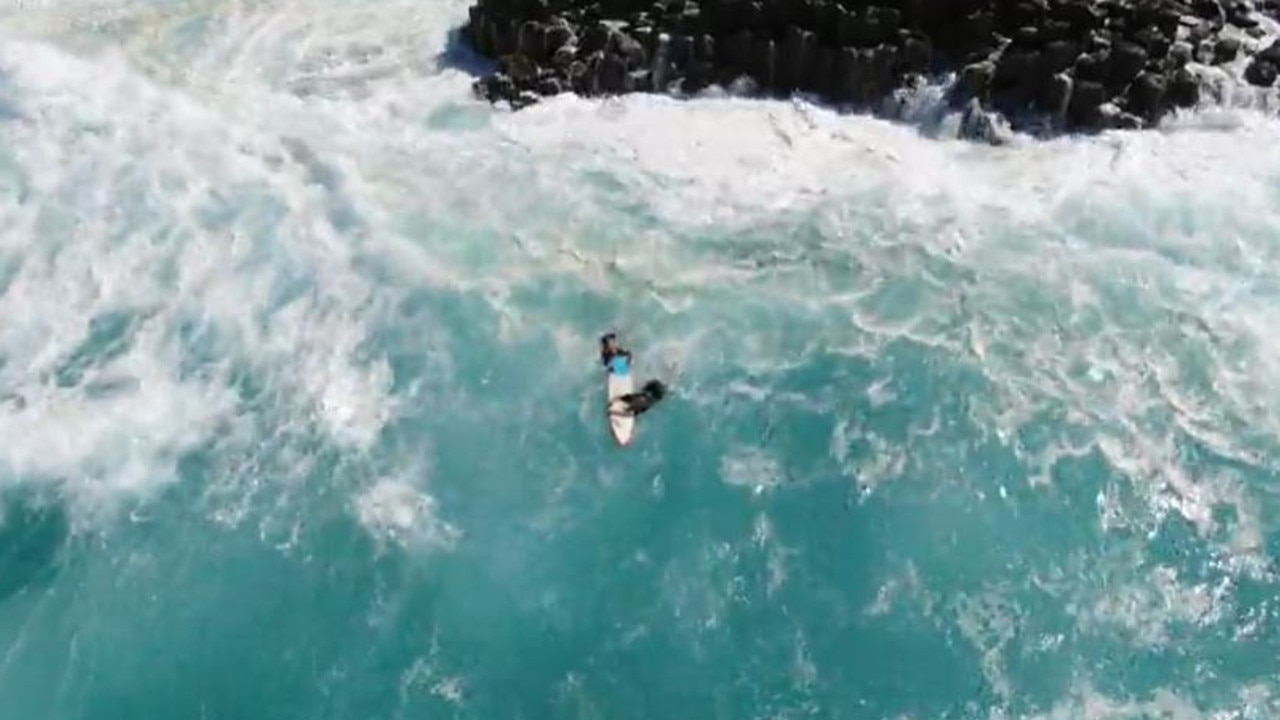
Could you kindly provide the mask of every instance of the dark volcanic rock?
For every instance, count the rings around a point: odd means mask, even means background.
[[[1191,45],[1186,42],[1175,42],[1170,50],[1166,65],[1170,70],[1177,70],[1183,68],[1192,60],[1194,51]]]
[[[1092,81],[1078,81],[1074,84],[1068,109],[1068,120],[1072,126],[1087,127],[1097,127],[1099,123],[1099,108],[1106,99],[1106,90],[1100,82]]]
[[[545,96],[553,96],[564,92],[564,87],[559,78],[552,76],[548,76],[539,81],[538,89],[539,94]]]
[[[565,91],[588,95],[675,91],[692,94],[714,83],[763,95],[787,95],[798,91],[858,109],[901,106],[902,100],[886,103],[895,93],[952,75],[955,79],[946,99],[952,108],[963,111],[965,127],[984,127],[983,136],[992,135],[997,112],[1015,126],[1045,118],[1059,132],[1154,126],[1169,110],[1199,105],[1202,85],[1190,68],[1192,62],[1225,65],[1246,55],[1244,78],[1253,85],[1273,87],[1280,72],[1280,42],[1259,51],[1224,32],[1259,34],[1259,13],[1280,19],[1280,0],[995,0],[476,0],[461,35],[478,53],[497,61],[496,71],[473,84],[477,95],[518,108]]]
[[[1278,74],[1277,66],[1269,60],[1259,58],[1252,61],[1246,68],[1244,75],[1246,81],[1253,85],[1261,87],[1269,87],[1274,85]]]
[[[1108,49],[1103,48],[1079,56],[1076,61],[1073,74],[1076,79],[1084,81],[1102,83],[1108,79],[1111,72],[1111,55]]]
[[[527,56],[518,52],[506,55],[499,59],[499,73],[509,77],[513,82],[523,85],[536,79],[538,75],[538,66]]]
[[[1041,87],[1036,101],[1039,108],[1049,116],[1055,126],[1060,128],[1065,122],[1074,86],[1073,79],[1065,73],[1058,73],[1047,79]]]
[[[1154,124],[1165,111],[1166,107],[1167,82],[1163,76],[1150,72],[1142,72],[1130,86],[1126,98],[1127,109],[1136,116],[1142,118],[1149,124]]]
[[[1276,65],[1280,65],[1280,40],[1275,40],[1264,49],[1257,53],[1254,57],[1258,60],[1264,60]]]
[[[1046,44],[1042,53],[1043,71],[1051,75],[1061,72],[1071,67],[1079,56],[1080,50],[1078,43],[1069,40],[1055,40]]]
[[[1116,44],[1111,51],[1111,73],[1108,86],[1114,92],[1127,85],[1143,70],[1146,64],[1148,55],[1145,48],[1134,43],[1122,41]]]
[[[1171,38],[1176,37],[1176,29],[1167,33],[1153,27],[1148,26],[1140,29],[1132,36],[1133,41],[1143,46],[1151,59],[1163,59],[1168,53],[1172,43]]]
[[[1214,54],[1212,62],[1215,64],[1222,64],[1229,63],[1235,60],[1240,52],[1241,44],[1238,39],[1229,37],[1218,38],[1214,46]]]
[[[910,73],[923,73],[927,72],[932,62],[932,49],[927,38],[913,35],[906,38],[903,44],[902,62],[904,71]]]
[[[611,53],[598,53],[591,58],[590,66],[592,95],[609,94],[618,94],[632,91],[629,80],[631,80],[625,60],[619,55]]]
[[[996,75],[996,65],[990,61],[984,61],[966,66],[961,73],[959,81],[953,93],[953,106],[958,107],[965,104],[971,99],[977,99],[981,104],[989,103],[991,86]]]
[[[611,34],[606,47],[606,52],[621,59],[628,69],[633,70],[643,67],[648,61],[648,56],[644,46],[638,40],[620,31],[616,31]]]
[[[1006,50],[996,65],[993,87],[992,105],[1003,113],[1014,114],[1021,112],[1032,100],[1037,89],[1038,69],[1041,63],[1041,53],[1035,50],[1023,51]]]
[[[1099,4],[1083,0],[1066,0],[1057,4],[1052,11],[1052,17],[1067,23],[1075,34],[1082,35],[1089,31],[1103,27],[1105,23],[1106,17]]]
[[[1200,86],[1191,72],[1185,68],[1177,71],[1172,77],[1168,86],[1168,93],[1169,101],[1175,106],[1182,108],[1189,108],[1198,105],[1200,98]]]
[[[1191,3],[1194,14],[1201,18],[1219,24],[1225,23],[1225,14],[1221,4],[1218,0],[1195,0]]]

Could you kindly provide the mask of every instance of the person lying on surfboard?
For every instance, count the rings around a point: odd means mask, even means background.
[[[658,379],[651,379],[637,392],[626,393],[615,398],[610,405],[611,414],[636,416],[645,412],[662,400],[666,392],[666,386]],[[601,337],[601,362],[612,373],[625,375],[629,373],[632,353],[618,345],[616,333],[608,333]]]
[[[656,379],[651,379],[644,384],[640,391],[621,395],[615,399],[613,407],[616,414],[628,414],[635,416],[642,414],[650,409],[663,399],[666,393],[666,386],[660,381]]]

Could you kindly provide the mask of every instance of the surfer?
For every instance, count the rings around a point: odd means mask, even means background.
[[[627,393],[616,398],[614,413],[619,414],[626,414],[637,416],[647,411],[663,399],[666,393],[666,387],[660,380],[652,379],[645,383],[639,392]],[[618,407],[616,403],[621,403],[623,407]]]
[[[647,411],[663,399],[668,388],[658,379],[651,379],[644,384],[640,390],[615,396],[610,406],[611,414],[637,416]],[[618,376],[629,376],[632,353],[618,344],[616,333],[607,333],[601,337],[601,361],[611,374]]]
[[[625,374],[626,367],[630,365],[632,356],[630,351],[622,348],[618,345],[616,333],[610,332],[601,337],[601,360],[603,365],[611,371],[618,372]],[[616,357],[626,360],[621,369],[613,362]]]

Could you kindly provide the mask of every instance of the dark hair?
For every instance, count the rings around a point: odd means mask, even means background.
[[[652,379],[645,383],[644,388],[647,394],[651,395],[655,400],[659,400],[663,398],[666,392],[666,387],[662,382],[656,379]]]

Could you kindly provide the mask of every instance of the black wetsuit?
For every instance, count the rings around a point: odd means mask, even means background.
[[[626,403],[633,415],[639,415],[650,409],[660,401],[665,393],[665,388],[657,381],[649,381],[641,390],[623,395],[619,399]]]
[[[643,413],[650,409],[656,404],[657,400],[651,395],[642,391],[630,393],[623,395],[618,398],[624,402],[633,415],[638,415]]]

